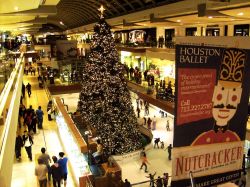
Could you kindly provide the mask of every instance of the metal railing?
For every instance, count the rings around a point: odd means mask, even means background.
[[[195,183],[192,171],[190,171],[189,175],[190,179],[191,187],[195,187]]]
[[[3,149],[4,142],[8,135],[8,125],[11,125],[7,123],[11,120],[8,120],[8,118],[11,118],[9,111],[11,111],[13,98],[11,97],[16,96],[18,87],[18,82],[19,84],[23,71],[22,73],[23,68],[22,63],[23,58],[21,58],[20,62],[17,63],[10,76],[3,90],[0,95],[0,116],[1,116],[5,119],[2,119],[2,122],[4,122],[4,124],[0,124],[3,128],[0,132],[1,132],[0,137],[0,154],[2,154],[2,147]],[[20,99],[19,97],[18,100]]]
[[[131,186],[137,186],[143,184],[149,183],[153,181],[155,185],[156,183],[156,182],[159,178],[152,180],[148,180],[144,181],[131,184]],[[172,176],[168,176],[168,181],[171,177]],[[162,178],[164,177],[160,178],[162,180],[165,178]],[[168,185],[169,187],[171,186],[169,185]]]

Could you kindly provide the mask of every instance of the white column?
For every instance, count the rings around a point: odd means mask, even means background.
[[[196,35],[199,36],[201,36],[201,31],[202,33],[201,28],[201,26],[197,26],[197,31]]]
[[[185,36],[185,27],[176,27],[175,30],[175,36]]]
[[[163,27],[157,27],[156,30],[156,39],[159,40],[157,39],[161,36],[163,36],[165,42],[165,28]]]
[[[234,36],[234,25],[228,25],[228,36]]]
[[[224,36],[225,32],[225,25],[221,25],[220,27],[219,25],[220,32],[220,36]]]
[[[206,36],[206,26],[203,26],[202,31],[202,36]]]

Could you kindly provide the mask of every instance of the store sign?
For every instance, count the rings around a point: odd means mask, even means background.
[[[172,187],[183,187],[190,186],[190,180],[189,175],[192,171],[195,180],[196,186],[206,187],[215,185],[240,178],[241,173],[244,149],[243,149],[245,137],[247,113],[247,109],[249,94],[250,74],[250,50],[244,49],[201,46],[184,45],[176,45],[176,94],[177,92],[175,107],[176,112],[174,135],[174,144],[172,166]]]

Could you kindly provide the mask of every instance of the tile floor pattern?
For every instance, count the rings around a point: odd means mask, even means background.
[[[32,86],[32,94],[29,99],[26,91],[26,98],[22,101],[28,108],[31,104],[36,111],[39,105],[41,106],[45,114],[44,115],[43,130],[39,130],[34,136],[34,145],[32,146],[33,162],[29,161],[29,160],[24,148],[22,148],[22,160],[19,162],[15,160],[15,162],[13,166],[12,179],[11,187],[34,187],[38,186],[37,183],[36,177],[34,174],[35,164],[37,156],[40,152],[41,147],[47,147],[47,153],[52,157],[53,155],[58,156],[59,151],[63,151],[57,134],[55,121],[47,121],[47,114],[46,109],[47,107],[48,99],[44,89],[39,88],[37,78],[38,76],[24,75],[24,82],[25,86],[29,81]],[[72,177],[69,173],[67,187],[74,187],[76,186],[73,181]],[[49,183],[48,187],[52,186],[54,185]],[[23,126],[21,132],[23,132]]]

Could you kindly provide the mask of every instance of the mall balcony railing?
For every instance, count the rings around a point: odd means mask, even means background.
[[[144,181],[131,184],[131,186],[136,186],[140,187],[141,184],[150,184],[151,181],[152,183],[152,180],[146,180]],[[153,180],[154,183],[156,187],[157,184],[157,179],[159,178]],[[171,183],[171,179],[170,181],[171,176],[168,176],[168,183]],[[165,178],[162,178],[164,177],[160,178],[162,180]],[[170,184],[168,184],[168,187],[170,187]]]
[[[21,95],[21,91],[23,75],[23,69],[24,69],[22,60],[18,60],[15,65],[0,95],[0,170],[5,172],[0,173],[0,187],[6,187],[11,185],[11,179],[12,167],[14,160],[9,157],[14,154],[14,150],[13,147],[15,147],[16,131],[17,129],[19,109]]]
[[[0,59],[0,94],[4,88],[4,87],[8,80],[15,66],[15,63],[14,59],[7,58],[7,56],[2,56]]]
[[[141,47],[139,48],[144,47],[154,47],[161,48],[158,42],[154,41],[150,42],[128,42],[124,43],[116,42],[116,45],[120,47]],[[167,41],[169,42],[165,42],[163,46],[162,44],[162,48],[166,48],[173,49],[175,48],[175,42],[171,41]]]

